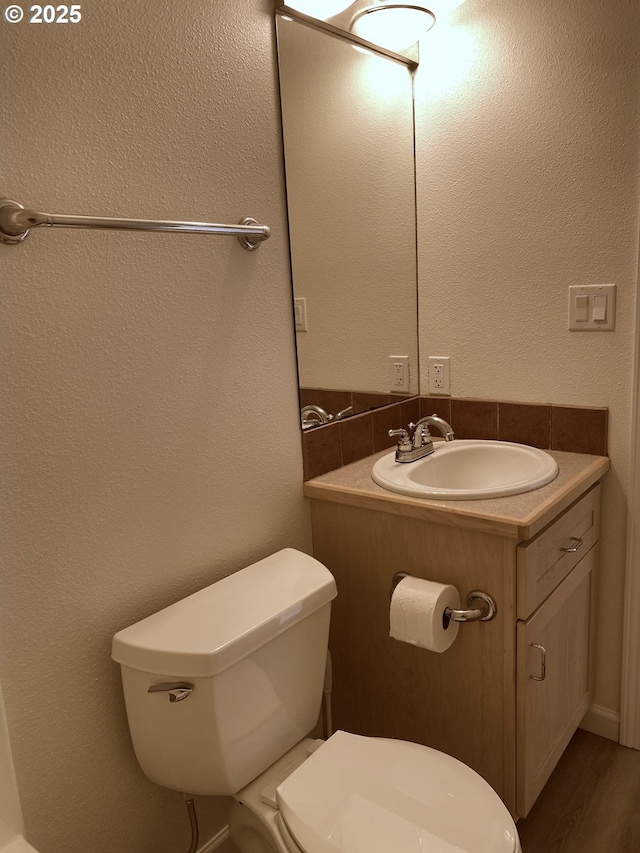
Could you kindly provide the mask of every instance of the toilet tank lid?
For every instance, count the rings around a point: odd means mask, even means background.
[[[112,657],[122,665],[147,672],[170,676],[207,677],[221,672],[331,601],[337,594],[334,577],[319,561],[294,549],[284,549],[215,583],[117,633],[113,638]]]

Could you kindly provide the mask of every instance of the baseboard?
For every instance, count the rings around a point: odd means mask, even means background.
[[[225,826],[213,837],[198,847],[197,853],[237,853],[237,850],[230,838],[229,827]]]
[[[619,713],[605,707],[594,704],[591,704],[580,724],[580,728],[614,741],[619,742],[620,724],[620,717]]]

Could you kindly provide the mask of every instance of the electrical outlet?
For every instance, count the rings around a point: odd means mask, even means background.
[[[409,356],[405,355],[389,355],[390,371],[390,389],[392,393],[409,392]]]
[[[450,357],[428,357],[429,394],[438,395],[449,396],[451,392],[450,387]]]

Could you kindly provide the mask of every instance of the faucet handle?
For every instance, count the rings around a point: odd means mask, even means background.
[[[398,445],[398,449],[402,451],[409,450],[411,449],[412,445],[411,437],[406,429],[400,428],[401,429],[389,430],[387,434],[391,437],[399,436]]]
[[[342,419],[353,414],[353,406],[349,404],[349,406],[341,410],[336,414],[334,419],[337,420]]]

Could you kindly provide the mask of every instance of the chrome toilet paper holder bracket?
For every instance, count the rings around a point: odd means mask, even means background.
[[[487,593],[481,590],[474,590],[469,593],[467,597],[467,607],[470,609],[455,609],[447,607],[444,613],[443,620],[446,619],[453,621],[462,623],[479,621],[486,622],[493,620],[497,614],[497,606],[494,599]],[[393,576],[390,592],[390,599],[391,599],[397,585],[404,579],[411,576],[407,573],[399,572]],[[476,607],[471,606],[476,603]]]

